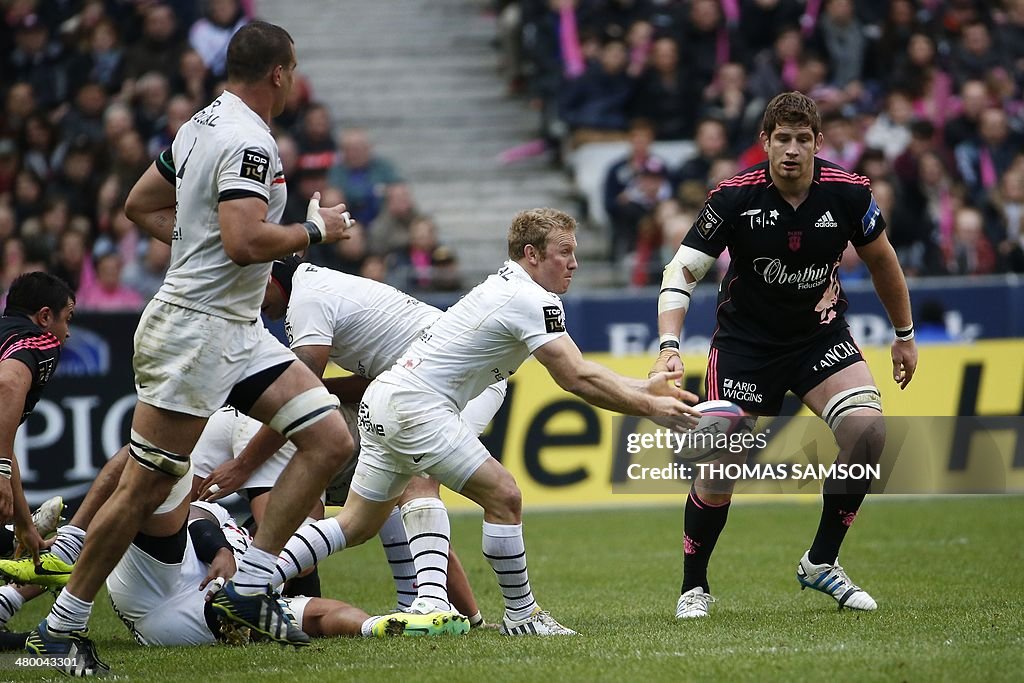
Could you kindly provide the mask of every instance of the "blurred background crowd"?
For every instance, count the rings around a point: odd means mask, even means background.
[[[687,231],[709,187],[764,157],[756,138],[764,105],[777,92],[794,88],[815,97],[824,115],[825,146],[820,155],[867,176],[890,225],[890,236],[908,275],[967,275],[1024,271],[1024,157],[1020,150],[1024,121],[1024,1],[917,0],[495,0],[496,40],[510,95],[527,98],[539,114],[540,150],[560,163],[587,146],[616,143],[629,150],[603,173],[601,197],[611,260],[623,265],[633,285],[657,284],[663,264]],[[40,268],[59,274],[77,289],[80,310],[139,310],[161,285],[170,249],[142,234],[122,212],[127,191],[182,124],[223,89],[227,41],[259,10],[251,0],[2,0],[0,37],[4,58],[0,88],[0,293],[20,273]],[[302,221],[311,192],[320,191],[324,205],[345,201],[359,223],[350,240],[312,250],[311,261],[394,284],[410,291],[459,291],[464,285],[456,255],[429,214],[422,213],[399,165],[374,153],[371,130],[351,126],[317,99],[314,84],[300,75],[285,113],[273,123],[290,191],[284,222]],[[852,249],[843,264],[843,281],[868,277]],[[662,156],[655,150],[686,142],[688,154]]]

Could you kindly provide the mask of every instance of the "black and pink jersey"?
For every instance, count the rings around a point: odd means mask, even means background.
[[[15,359],[25,364],[32,374],[32,383],[24,404],[21,422],[26,420],[39,399],[45,386],[56,369],[60,354],[61,343],[52,333],[45,332],[28,318],[20,315],[0,316],[0,362],[10,359]]]
[[[847,325],[843,315],[848,305],[838,278],[839,262],[848,242],[860,247],[874,241],[887,226],[871,193],[868,179],[815,157],[813,179],[809,195],[796,210],[784,200],[772,182],[766,161],[720,183],[708,196],[706,204],[682,243],[717,258],[727,247],[732,260],[719,292],[716,330],[712,342],[712,347],[739,352],[800,344]]]

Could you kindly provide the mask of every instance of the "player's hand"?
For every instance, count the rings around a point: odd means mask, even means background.
[[[891,348],[891,354],[893,366],[893,379],[900,386],[901,390],[905,389],[911,381],[916,371],[918,360],[918,351],[914,340],[904,341],[898,339],[893,341]]]
[[[211,590],[207,597],[221,588],[225,580],[231,578],[237,570],[233,552],[225,548],[221,548],[215,556],[209,567],[207,575],[200,583],[199,590],[205,590],[207,586],[216,581],[211,588]]]
[[[343,202],[333,207],[323,208],[319,206],[320,192],[315,192],[309,202],[307,214],[307,221],[313,222],[320,231],[324,243],[335,242],[352,237],[347,231],[355,223]]]
[[[4,477],[0,477],[0,524],[9,522],[13,517],[14,510],[13,501],[13,493],[11,485],[11,480]]]
[[[210,502],[218,500],[239,490],[249,478],[252,473],[241,460],[234,458],[219,466],[203,481],[198,494],[199,500]]]
[[[648,374],[649,379],[656,373],[673,372],[683,373],[683,365],[678,349],[666,348],[661,351],[651,370]]]
[[[645,384],[644,391],[653,397],[651,416],[657,424],[681,431],[695,427],[701,417],[701,413],[688,403],[696,403],[700,401],[696,395],[679,387],[683,372],[681,371],[657,373],[651,376]]]
[[[20,548],[22,554],[26,554],[30,556],[35,564],[39,565],[39,556],[40,550],[45,546],[45,541],[40,535],[34,524],[30,524],[26,529],[16,525],[15,532],[18,548]]]

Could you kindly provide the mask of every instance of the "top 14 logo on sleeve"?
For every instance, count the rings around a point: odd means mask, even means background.
[[[269,167],[269,159],[261,150],[251,148],[243,150],[241,167],[239,173],[241,178],[252,180],[262,183],[266,182],[267,175]]]
[[[544,306],[543,311],[546,330],[548,333],[565,332],[564,313],[560,306]]]

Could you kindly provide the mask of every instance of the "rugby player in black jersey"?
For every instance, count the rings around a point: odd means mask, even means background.
[[[727,247],[732,260],[718,294],[717,327],[712,337],[706,381],[707,398],[729,400],[751,415],[777,415],[788,389],[830,426],[840,447],[837,462],[875,462],[885,444],[879,391],[843,316],[848,305],[838,278],[840,257],[850,242],[869,269],[875,289],[896,331],[891,350],[894,380],[903,390],[913,378],[917,361],[907,284],[885,232],[886,225],[865,178],[815,156],[824,141],[816,103],[796,91],[777,95],[767,106],[760,136],[769,160],[720,183],[708,196],[703,209],[664,272],[658,318],[661,349],[654,371],[680,370],[679,335],[693,289]],[[840,546],[868,490],[870,482],[828,479],[824,483],[822,512],[815,539],[796,567],[799,584],[830,594],[843,608],[874,611],[876,602],[849,578],[837,561]],[[708,561],[727,518],[733,488],[728,482],[697,479],[687,499],[684,526],[684,575],[676,618],[705,617],[709,612]]]
[[[26,420],[41,396],[43,390],[56,369],[62,344],[69,335],[69,325],[75,305],[75,294],[68,285],[53,275],[33,271],[16,278],[8,291],[5,311],[0,320],[0,395],[3,399],[0,405],[0,524],[13,519],[18,540],[37,562],[42,539],[32,522],[31,515],[21,484],[18,464],[13,452],[15,435],[20,424]]]

